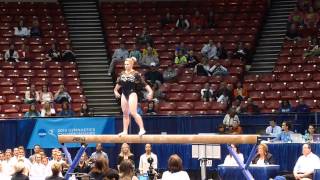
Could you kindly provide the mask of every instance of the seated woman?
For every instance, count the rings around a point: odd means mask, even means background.
[[[275,164],[275,162],[273,158],[271,153],[268,152],[268,146],[265,144],[260,144],[258,147],[258,151],[255,157],[252,161],[252,164],[263,165]]]
[[[46,101],[48,102],[46,102],[43,104],[43,108],[41,110],[41,117],[48,117],[55,116],[56,112],[54,108],[51,106],[50,102]]]
[[[313,135],[316,134],[316,130],[314,126],[315,125],[310,124],[308,127],[308,129],[306,130],[304,135],[303,138],[305,141],[306,142],[311,142],[315,141],[313,139]]]
[[[184,169],[183,168],[182,159],[176,154],[172,155],[171,155],[168,161],[168,170],[164,172],[162,176],[162,180],[171,180],[175,179],[184,180],[190,180],[190,178],[187,172],[182,170]]]
[[[86,103],[82,104],[81,103],[80,116],[85,117],[92,116],[92,111],[91,113],[90,109]]]
[[[133,164],[134,160],[134,154],[132,154],[130,150],[130,146],[126,143],[123,143],[121,147],[121,150],[118,156],[117,163],[118,169],[119,169],[121,162],[125,160],[131,160]]]
[[[37,111],[36,106],[35,104],[30,104],[28,112],[25,113],[24,117],[28,118],[39,117],[40,117],[40,113]]]
[[[42,87],[42,91],[38,94],[40,94],[40,100],[41,104],[43,104],[47,102],[51,103],[52,101],[53,103],[53,94],[48,90],[48,86],[47,85],[43,85]]]
[[[225,157],[224,164],[222,165],[229,166],[236,166],[238,165],[236,161],[232,155],[230,154],[229,154]],[[239,148],[239,146],[234,144],[229,145],[232,147],[233,151],[237,153],[238,159],[240,159],[240,160],[243,164],[244,160],[244,157],[242,153],[240,153]]]
[[[67,101],[64,101],[62,104],[62,109],[58,114],[59,117],[74,117],[75,115],[75,113],[72,109]]]
[[[119,174],[120,180],[138,180],[138,177],[136,176],[135,175],[133,162],[130,160],[123,160],[119,166]]]
[[[288,100],[283,100],[280,105],[279,112],[282,113],[288,113],[292,112],[292,108],[291,105]]]

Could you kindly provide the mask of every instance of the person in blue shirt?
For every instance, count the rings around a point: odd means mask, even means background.
[[[292,108],[291,105],[288,100],[283,100],[280,105],[279,112],[282,113],[288,113],[292,112]]]
[[[75,115],[75,113],[71,108],[68,102],[66,101],[65,100],[62,104],[62,112],[61,110],[58,114],[58,116],[63,117],[74,117]]]
[[[24,117],[28,118],[39,117],[40,117],[40,113],[36,110],[36,105],[34,104],[30,104],[29,109],[29,111],[25,113]]]
[[[306,105],[303,99],[304,98],[299,98],[298,104],[295,108],[295,112],[300,113],[309,113],[310,111],[310,109],[308,105]]]
[[[291,128],[291,124],[287,121],[283,121],[282,124],[282,132],[280,134],[279,133],[277,137],[272,140],[273,141],[289,142],[292,142],[291,135],[292,134],[294,133],[290,130]]]

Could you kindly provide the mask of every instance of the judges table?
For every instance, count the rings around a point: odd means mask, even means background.
[[[269,180],[269,178],[273,178],[273,177],[277,176],[280,170],[280,166],[278,165],[271,165],[261,166],[251,165],[249,168],[249,170],[255,179],[260,180]],[[241,170],[239,167],[235,166],[230,166],[218,165],[218,173],[220,178],[224,180],[245,180],[245,176],[243,175]]]
[[[320,178],[320,169],[315,169],[314,174],[313,180],[314,179],[315,180],[319,180]]]

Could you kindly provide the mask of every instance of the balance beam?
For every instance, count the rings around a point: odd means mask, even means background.
[[[161,144],[256,144],[258,139],[258,135],[194,135],[188,135],[145,135],[141,136],[137,135],[126,135],[122,136],[116,135],[58,135],[58,139],[60,143],[141,143],[146,144],[144,143]]]

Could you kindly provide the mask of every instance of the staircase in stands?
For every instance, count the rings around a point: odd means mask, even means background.
[[[107,76],[108,61],[104,38],[98,7],[98,0],[82,0],[78,1],[68,0],[62,0],[61,2],[68,27],[70,37],[74,51],[77,56],[77,60],[78,68],[83,89],[87,98],[88,106],[93,109],[94,115],[111,115],[118,114],[120,109],[114,97],[113,90],[113,82],[110,76]]]
[[[266,20],[262,30],[260,38],[258,42],[259,43],[256,49],[256,53],[254,54],[253,59],[252,66],[249,72],[252,73],[259,73],[272,72],[276,61],[277,61],[283,42],[287,27],[287,22],[289,14],[291,13],[296,5],[296,0],[272,0],[270,6]]]

